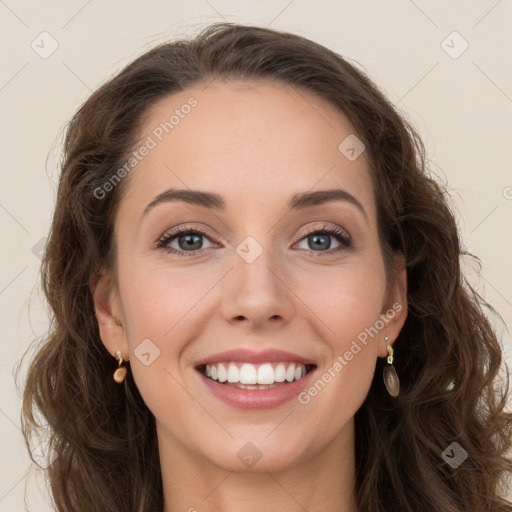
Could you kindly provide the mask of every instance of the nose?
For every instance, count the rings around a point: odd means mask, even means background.
[[[224,282],[223,297],[221,308],[221,314],[226,321],[233,324],[240,323],[246,324],[253,329],[275,328],[279,325],[281,327],[289,322],[293,316],[295,307],[294,302],[294,295],[290,285],[290,281],[282,267],[277,264],[270,251],[264,250],[255,260],[250,263],[237,255],[234,259],[234,266]]]

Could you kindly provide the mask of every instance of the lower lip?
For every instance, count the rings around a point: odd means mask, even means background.
[[[233,407],[246,410],[259,410],[275,408],[291,400],[307,387],[316,368],[315,368],[299,380],[284,384],[272,389],[258,389],[252,390],[242,389],[222,384],[207,377],[200,372],[198,372],[203,382],[213,395],[226,404]]]

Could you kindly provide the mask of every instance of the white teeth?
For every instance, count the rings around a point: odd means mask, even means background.
[[[227,372],[226,368],[223,364],[219,364],[218,367],[218,379],[220,383],[226,382],[227,378]]]
[[[237,363],[232,362],[226,363],[207,364],[205,368],[205,375],[213,380],[225,383],[240,384],[241,389],[254,389],[254,385],[268,386],[276,383],[291,382],[298,380],[306,375],[306,369],[305,365],[297,363],[264,363],[260,365],[256,365],[249,363]]]
[[[245,362],[240,369],[240,383],[245,384],[258,384],[257,377],[257,372],[255,367],[251,364]]]
[[[295,378],[295,364],[291,364],[286,371],[286,377],[285,377],[288,382],[292,382]],[[214,378],[213,376],[212,374],[212,378]]]
[[[239,377],[240,377],[238,368],[235,364],[231,363],[228,368],[227,375],[227,381],[231,383],[234,383],[239,382]]]
[[[274,371],[270,363],[265,363],[258,368],[257,376],[257,380],[258,384],[274,384]]]
[[[275,382],[279,383],[284,381],[286,377],[286,370],[284,364],[279,364],[274,371],[275,375],[274,378]]]

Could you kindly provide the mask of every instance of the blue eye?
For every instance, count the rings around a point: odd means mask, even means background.
[[[309,246],[305,249],[317,254],[314,256],[322,256],[326,254],[331,254],[340,251],[348,249],[352,246],[352,243],[350,235],[340,228],[324,226],[320,229],[316,228],[308,233],[299,241],[306,240]],[[331,243],[330,238],[334,238],[339,242],[340,246],[328,251],[317,251],[312,249],[331,249]]]
[[[205,233],[195,228],[183,227],[165,234],[157,243],[157,247],[179,256],[183,256],[186,254],[188,256],[197,254],[204,247],[201,241],[201,236],[209,239]],[[170,245],[175,239],[178,243],[178,248],[171,247]]]
[[[316,256],[321,256],[328,255],[348,249],[352,247],[352,241],[350,235],[343,230],[337,227],[322,226],[308,231],[299,241],[306,240],[309,246],[305,249]],[[205,238],[211,241],[208,235],[201,230],[188,226],[184,226],[163,235],[156,244],[156,248],[165,250],[167,252],[179,256],[193,256],[201,252],[204,248],[201,238]],[[340,244],[337,248],[331,249],[331,238],[335,238]],[[176,240],[178,247],[171,246]],[[330,249],[319,251],[315,249]]]

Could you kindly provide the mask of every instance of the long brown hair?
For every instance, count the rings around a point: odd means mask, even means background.
[[[467,282],[459,266],[462,252],[458,231],[445,189],[427,167],[424,146],[417,133],[363,72],[335,53],[301,36],[259,27],[222,23],[209,26],[193,39],[164,43],[144,53],[91,95],[74,116],[67,129],[55,213],[42,264],[42,287],[52,311],[50,329],[30,364],[23,396],[22,423],[27,445],[41,424],[47,423],[54,460],[46,470],[58,511],[153,512],[163,509],[163,490],[154,420],[129,373],[122,387],[111,379],[116,364],[100,340],[89,284],[99,268],[114,268],[113,223],[126,179],[99,198],[97,192],[127,161],[136,144],[144,114],[159,98],[217,79],[253,79],[277,81],[322,97],[346,115],[364,144],[376,193],[380,240],[388,272],[393,251],[403,251],[406,260],[408,317],[395,345],[395,366],[402,386],[398,398],[388,396],[382,380],[383,359],[378,358],[369,394],[355,416],[357,504],[362,512],[425,512],[512,511],[501,487],[512,471],[510,458],[512,415],[505,410],[509,379],[501,380],[502,349],[484,310],[496,313]],[[455,469],[441,455],[454,441],[467,452],[467,459]]]

